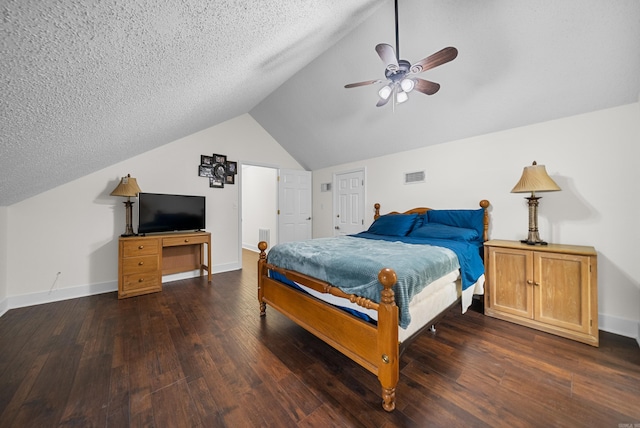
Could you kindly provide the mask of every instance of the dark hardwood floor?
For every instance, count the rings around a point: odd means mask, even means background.
[[[248,253],[244,270],[214,275],[211,286],[200,278],[167,283],[161,293],[121,300],[113,293],[12,310],[0,318],[0,427],[208,427],[297,426],[392,427],[400,426],[467,427],[640,427],[640,350],[635,340],[601,332],[600,349],[483,316],[478,303],[464,315],[452,309],[437,326],[437,333],[423,332],[402,355],[396,410],[390,414],[381,409],[378,379],[269,307],[266,318],[260,318],[256,294],[256,254]]]

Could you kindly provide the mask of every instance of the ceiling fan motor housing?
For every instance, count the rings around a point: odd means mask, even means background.
[[[392,64],[394,67],[388,67],[385,71],[385,77],[395,83],[400,82],[406,75],[410,71],[411,65],[409,61],[403,60],[398,60],[398,68],[396,69],[394,64]]]

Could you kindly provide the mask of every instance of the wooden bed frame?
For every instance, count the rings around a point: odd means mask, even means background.
[[[293,271],[283,269],[267,263],[266,256],[267,242],[261,241],[258,245],[260,252],[258,264],[258,298],[260,305],[260,316],[266,316],[266,305],[268,304],[292,320],[377,376],[382,388],[382,407],[389,412],[395,409],[395,392],[399,377],[399,362],[401,351],[401,345],[398,340],[398,328],[399,322],[398,307],[395,302],[393,287],[397,280],[396,272],[388,268],[381,269],[377,277],[382,287],[380,304],[353,294],[347,294],[338,288],[318,279]],[[376,310],[378,314],[377,326],[368,323],[342,310],[275,280],[267,276],[270,269],[285,275],[288,279],[303,284],[319,292],[346,298],[364,308]],[[488,240],[488,231],[489,223],[487,209],[490,203],[486,200],[482,200],[479,205],[484,209],[484,228],[483,241]],[[404,213],[424,213],[431,208],[414,208]],[[380,205],[375,203],[375,219],[379,216]]]

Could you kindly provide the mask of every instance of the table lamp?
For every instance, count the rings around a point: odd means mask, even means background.
[[[124,202],[126,210],[126,228],[125,233],[120,236],[124,237],[129,236],[134,236],[135,234],[132,227],[132,208],[133,202],[129,199],[132,197],[136,197],[141,190],[138,185],[136,179],[131,177],[129,173],[126,177],[123,177],[118,185],[110,194],[112,196],[120,196],[127,197],[127,200]]]
[[[531,166],[526,166],[519,181],[511,191],[511,193],[524,193],[531,192],[531,196],[527,197],[529,210],[529,225],[528,238],[520,241],[529,245],[547,245],[547,242],[541,240],[539,236],[538,227],[538,220],[537,209],[539,204],[538,200],[542,197],[536,196],[535,192],[541,192],[558,191],[562,189],[548,176],[544,165],[537,165],[535,160]]]

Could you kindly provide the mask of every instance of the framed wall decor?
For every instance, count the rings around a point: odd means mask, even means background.
[[[213,169],[211,165],[199,165],[199,170],[198,175],[202,177],[213,177],[214,173]]]
[[[224,179],[223,179],[216,177],[210,177],[209,180],[211,189],[212,188],[224,188]]]
[[[213,167],[213,176],[220,179],[224,179],[224,178],[227,174],[227,172],[226,163],[216,163]]]
[[[231,174],[233,175],[237,174],[237,162],[233,161],[228,161],[226,162],[227,170],[227,174]]]
[[[201,165],[211,166],[214,164],[214,160],[213,156],[201,155]]]
[[[235,175],[231,174],[227,174],[225,178],[225,183],[227,184],[231,184],[231,185],[235,184]]]
[[[227,160],[227,156],[226,155],[214,154],[212,155],[213,159],[213,162],[216,163],[222,163],[222,164],[226,163]]]

